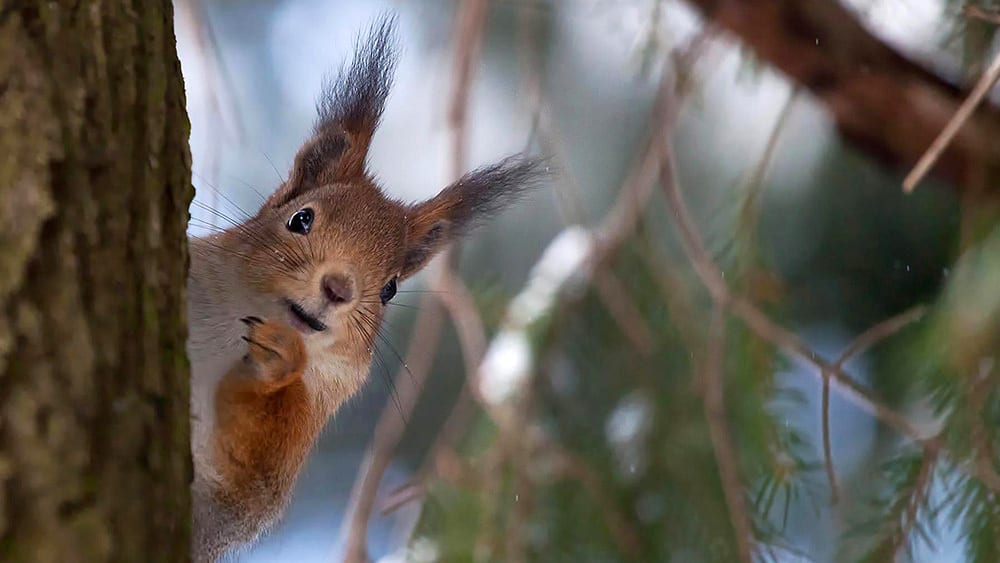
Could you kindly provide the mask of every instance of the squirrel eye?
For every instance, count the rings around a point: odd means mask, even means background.
[[[287,224],[287,229],[291,232],[301,235],[306,235],[310,231],[314,216],[312,208],[303,208],[292,215]]]
[[[381,290],[380,295],[380,299],[382,304],[384,305],[394,297],[397,291],[397,278],[393,277]]]

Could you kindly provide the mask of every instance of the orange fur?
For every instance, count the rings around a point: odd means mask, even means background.
[[[296,473],[324,420],[317,412],[301,378],[306,366],[305,347],[300,334],[288,324],[271,321],[251,325],[249,351],[245,360],[237,365],[223,378],[216,393],[216,425],[213,445],[217,470],[227,485],[227,494],[242,499],[243,503],[262,503],[260,510],[276,510],[278,506],[266,506],[276,495],[269,494],[262,498],[254,498],[261,481],[269,482],[277,493],[287,493],[294,481]]]

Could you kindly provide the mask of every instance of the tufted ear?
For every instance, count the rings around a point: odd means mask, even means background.
[[[314,188],[363,176],[370,142],[380,120],[390,88],[396,61],[395,17],[383,16],[372,25],[366,37],[358,39],[354,57],[349,67],[341,69],[336,79],[325,84],[320,98],[317,103],[318,118],[315,124],[313,137],[304,144],[297,153],[289,179],[268,199],[267,206],[277,207]]]
[[[402,279],[411,276],[424,267],[432,257],[449,243],[462,236],[518,199],[528,190],[538,185],[548,173],[548,168],[542,160],[521,155],[514,155],[498,163],[478,169],[464,176],[431,199],[413,206],[409,215],[404,264],[401,271]]]

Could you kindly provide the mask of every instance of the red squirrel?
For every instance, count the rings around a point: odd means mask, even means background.
[[[393,18],[382,18],[358,44],[354,59],[322,92],[313,134],[298,151],[289,175],[253,217],[220,233],[190,239],[191,263],[188,284],[188,353],[192,367],[191,394],[194,517],[192,555],[195,561],[214,561],[232,548],[252,542],[281,516],[304,460],[324,424],[365,382],[386,304],[395,296],[398,284],[416,274],[440,249],[513,201],[545,173],[538,159],[517,155],[469,173],[427,201],[409,205],[388,197],[366,168],[366,156],[388,95],[396,59]]]

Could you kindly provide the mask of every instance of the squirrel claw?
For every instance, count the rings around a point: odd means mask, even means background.
[[[246,336],[242,336],[241,339],[245,341],[252,346],[256,346],[261,349],[269,353],[277,355],[279,354],[271,348],[260,343]]]
[[[249,327],[249,335],[240,337],[250,345],[244,360],[255,366],[255,372],[260,380],[275,383],[287,383],[301,375],[306,363],[304,345],[300,334],[289,325],[274,321],[264,321],[256,317],[247,317],[241,320]]]

